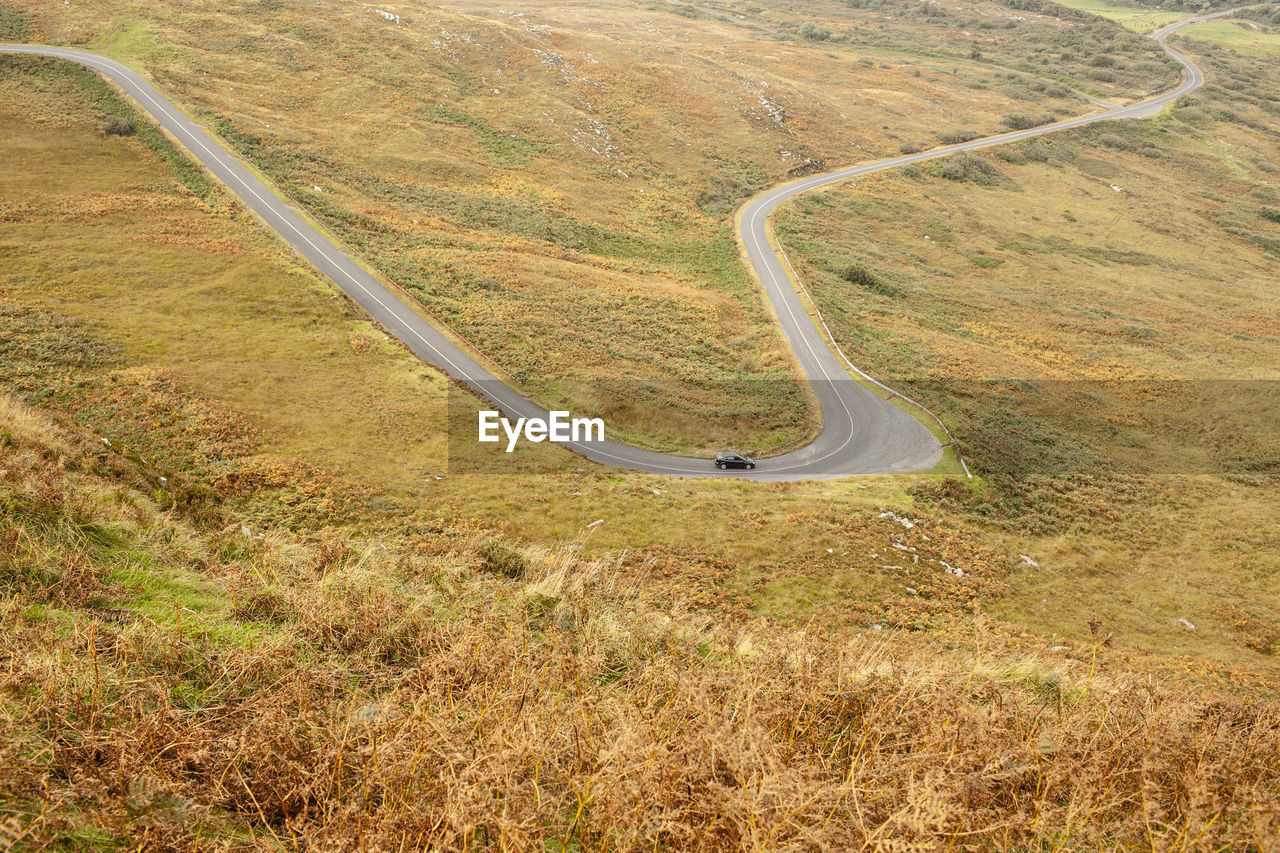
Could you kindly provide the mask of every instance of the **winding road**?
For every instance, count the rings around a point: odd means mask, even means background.
[[[739,213],[739,236],[776,318],[821,407],[823,426],[817,437],[804,447],[762,461],[756,471],[717,471],[710,461],[647,451],[616,442],[562,443],[594,461],[613,466],[678,476],[726,476],[765,480],[811,480],[863,474],[918,471],[934,467],[942,457],[942,444],[913,415],[883,399],[850,376],[807,311],[765,230],[768,217],[784,202],[802,193],[863,175],[964,151],[994,146],[1101,121],[1149,116],[1203,84],[1202,74],[1194,64],[1162,42],[1168,35],[1186,26],[1233,14],[1234,9],[1172,23],[1152,35],[1186,69],[1182,84],[1166,94],[1128,106],[1032,128],[828,172],[780,186],[750,201]],[[509,418],[547,418],[547,411],[508,386],[301,215],[208,133],[135,71],[117,61],[87,51],[43,45],[0,45],[0,53],[33,54],[63,59],[88,67],[113,81],[269,227],[417,355],[492,401]]]

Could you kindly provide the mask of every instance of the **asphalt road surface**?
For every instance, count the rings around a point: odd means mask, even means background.
[[[1190,61],[1166,45],[1164,49],[1185,67],[1184,82],[1173,91],[1139,103],[1073,119],[824,173],[781,186],[751,201],[741,213],[741,239],[774,313],[821,407],[823,428],[810,445],[761,461],[755,471],[717,471],[710,460],[662,454],[614,442],[563,443],[596,463],[669,475],[739,477],[761,480],[799,480],[833,478],[862,474],[918,471],[933,467],[942,457],[941,444],[916,418],[854,381],[830,349],[827,340],[811,318],[768,241],[765,226],[769,215],[781,204],[801,193],[874,172],[951,154],[1016,141],[1100,121],[1148,116],[1202,84],[1202,74]],[[232,154],[136,72],[121,63],[87,51],[40,45],[0,45],[0,51],[63,58],[97,71],[119,86],[267,225],[416,354],[489,399],[509,418],[547,418],[546,411],[501,381],[316,228],[258,178]],[[1152,35],[1160,41],[1182,27],[1232,14],[1229,10],[1171,24]]]

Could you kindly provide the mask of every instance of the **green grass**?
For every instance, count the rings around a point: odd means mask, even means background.
[[[114,19],[112,23],[93,44],[95,49],[115,58],[136,57],[154,57],[173,50],[162,45],[156,27],[146,22],[130,17],[121,16]]]
[[[1251,21],[1243,20],[1226,20],[1199,24],[1183,33],[1183,37],[1193,44],[1197,41],[1206,42],[1229,49],[1245,56],[1272,58],[1276,56],[1280,49],[1280,34],[1272,28],[1264,28]]]
[[[14,9],[7,4],[0,3],[0,42],[13,42],[18,43],[25,42],[30,36],[32,31],[28,18],[18,10]]]
[[[483,121],[460,110],[442,105],[427,105],[422,108],[422,114],[429,120],[455,126],[468,128],[474,132],[490,157],[496,163],[508,165],[517,165],[525,163],[540,150],[538,145],[514,133],[501,131],[490,126]]]
[[[1140,33],[1148,33],[1166,24],[1189,17],[1192,13],[1182,10],[1159,11],[1139,6],[1122,6],[1105,3],[1100,0],[1056,0],[1060,5],[1088,12],[1118,22],[1127,28]]]

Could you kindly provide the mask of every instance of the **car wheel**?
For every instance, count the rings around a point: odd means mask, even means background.
[[[723,470],[727,468],[727,464],[723,462],[719,462],[717,463],[716,463],[718,468]]]
[[[755,467],[754,463],[749,463],[745,466],[747,470],[751,470]]]

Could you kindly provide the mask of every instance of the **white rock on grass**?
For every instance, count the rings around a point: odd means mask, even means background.
[[[1190,630],[1195,630],[1196,626],[1189,621],[1185,618],[1179,618],[1179,623],[1186,628]]]
[[[905,516],[899,516],[891,511],[884,511],[879,516],[879,518],[890,518],[898,522],[906,529],[911,529],[916,526],[916,522]]]

